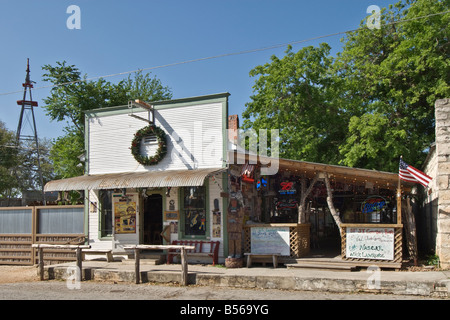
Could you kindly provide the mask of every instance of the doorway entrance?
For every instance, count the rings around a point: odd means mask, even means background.
[[[161,235],[163,223],[162,220],[163,212],[163,198],[161,194],[151,194],[145,199],[144,208],[144,231],[143,244],[147,244],[158,245],[162,244],[162,240]]]

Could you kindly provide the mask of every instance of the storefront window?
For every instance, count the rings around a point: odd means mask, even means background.
[[[187,236],[206,236],[206,194],[205,187],[183,187],[183,198],[182,202],[183,206],[184,224],[184,234]]]
[[[112,236],[112,194],[113,190],[99,190],[100,216],[100,224],[101,224],[100,228],[101,236],[104,237],[108,236]]]

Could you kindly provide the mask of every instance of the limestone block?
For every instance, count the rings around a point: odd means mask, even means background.
[[[448,189],[449,185],[449,175],[439,175],[437,178],[437,184],[440,190]]]
[[[448,190],[440,190],[439,193],[438,205],[440,206],[443,204],[450,204],[450,190],[446,189]],[[447,211],[450,209],[444,209]],[[445,208],[440,208],[440,210],[443,209]]]

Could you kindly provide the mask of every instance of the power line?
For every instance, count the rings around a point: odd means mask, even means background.
[[[262,48],[252,49],[206,57],[188,60],[150,67],[128,71],[83,79],[57,84],[33,88],[35,90],[58,87],[78,83],[80,82],[112,77],[134,73],[143,71],[147,71],[175,66],[197,62],[233,56],[253,53],[276,49],[288,46],[289,45],[295,45],[316,40],[354,32],[361,30],[361,28],[358,28],[329,34],[291,42],[267,46]],[[412,18],[385,23],[384,26],[392,25],[416,20],[439,15],[450,13],[450,10],[443,12],[430,14]],[[20,93],[23,91],[14,91],[12,92],[0,93],[0,96]]]

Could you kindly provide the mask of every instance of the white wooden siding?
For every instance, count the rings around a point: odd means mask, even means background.
[[[218,174],[214,176],[214,180],[211,176],[208,181],[209,183],[209,228],[211,237],[211,241],[220,241],[219,253],[219,257],[220,261],[225,258],[224,251],[224,225],[223,198],[219,195],[223,190],[223,186],[224,182],[222,178],[222,174]],[[221,223],[220,225],[221,229],[221,233],[220,237],[213,237],[213,217],[214,203],[214,199],[218,199],[219,205],[219,210],[221,213]]]
[[[146,122],[125,114],[91,117],[88,122],[89,138],[88,150],[89,174],[99,174],[125,172],[206,168],[223,167],[223,140],[222,103],[217,103],[207,104],[155,110],[155,124],[160,127],[167,133],[168,149],[166,157],[157,165],[145,167],[138,163],[131,154],[130,145],[136,131],[146,126]],[[147,112],[133,113],[144,118],[149,117]]]

